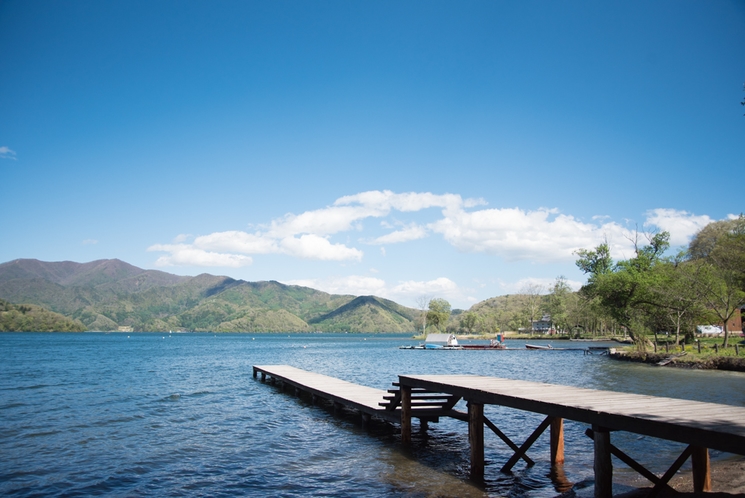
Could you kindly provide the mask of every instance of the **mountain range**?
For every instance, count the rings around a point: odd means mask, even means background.
[[[66,262],[45,262],[34,259],[18,259],[0,265],[0,298],[12,303],[36,305],[81,323],[87,330],[110,331],[124,328],[139,331],[291,332],[319,331],[330,332],[415,332],[415,321],[422,312],[375,296],[334,295],[306,287],[287,285],[274,281],[251,282],[207,274],[192,277],[175,275],[160,271],[142,269],[116,259],[99,260],[87,263]]]

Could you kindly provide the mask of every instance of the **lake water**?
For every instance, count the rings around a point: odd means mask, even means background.
[[[745,374],[660,368],[614,361],[576,351],[439,351],[399,350],[400,345],[417,343],[406,336],[334,334],[263,335],[237,334],[70,334],[0,333],[0,494],[8,496],[158,495],[163,496],[404,496],[409,497],[482,496],[558,496],[549,476],[547,432],[528,453],[538,463],[530,468],[520,461],[510,475],[498,472],[512,452],[489,431],[485,431],[487,467],[485,487],[477,487],[468,482],[467,424],[445,418],[423,435],[415,430],[411,450],[401,448],[397,428],[380,422],[363,431],[356,416],[334,417],[332,411],[251,378],[253,364],[284,364],[387,390],[400,374],[476,374],[691,399],[745,406]],[[566,478],[576,484],[571,494],[581,495],[592,486],[592,442],[584,435],[585,425],[566,422]],[[614,443],[656,472],[663,472],[682,449],[682,445],[624,433],[613,433]],[[515,441],[522,442],[542,420],[542,416],[487,405],[484,413]],[[615,478],[619,484],[635,482],[635,474],[614,460]]]

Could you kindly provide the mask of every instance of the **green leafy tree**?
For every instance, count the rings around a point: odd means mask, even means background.
[[[544,288],[541,284],[531,283],[523,286],[520,292],[525,298],[522,313],[523,313],[522,322],[526,322],[530,328],[530,332],[532,335],[532,323],[538,319],[541,311]]]
[[[702,229],[694,238],[689,246],[690,263],[693,267],[691,283],[697,287],[707,308],[722,322],[724,335],[723,346],[728,347],[729,337],[728,322],[745,303],[745,216],[741,215],[736,219],[711,223]]]
[[[581,249],[575,252],[579,257],[575,264],[586,274],[588,274],[588,278],[590,285],[596,279],[603,275],[610,273],[613,268],[613,261],[610,255],[610,249],[608,243],[604,242],[596,247],[595,250],[589,250]]]
[[[429,301],[428,310],[426,317],[428,325],[433,326],[439,330],[445,327],[450,316],[451,310],[451,305],[447,300],[440,298],[434,298]]]
[[[554,283],[549,294],[546,309],[550,316],[555,328],[560,332],[564,332],[569,328],[568,317],[568,312],[569,302],[572,296],[572,292],[564,276],[559,276]]]
[[[652,270],[650,277],[650,296],[651,302],[656,308],[655,316],[652,321],[656,323],[659,329],[667,330],[671,325],[675,332],[675,343],[679,345],[681,330],[685,324],[691,325],[697,317],[705,316],[707,312],[703,304],[699,287],[691,284],[693,267],[682,262],[680,256],[674,259],[659,262]]]
[[[420,311],[419,318],[421,325],[423,335],[426,335],[427,315],[429,304],[432,298],[429,296],[423,295],[418,297],[416,301],[417,307]]]
[[[467,312],[463,314],[460,320],[460,326],[467,331],[468,334],[473,334],[474,330],[476,327],[478,322],[478,318],[476,314],[472,312]]]
[[[630,336],[640,348],[644,347],[645,340],[642,332],[646,331],[651,308],[655,307],[654,297],[650,291],[653,278],[652,270],[661,260],[663,254],[669,246],[669,233],[662,232],[649,237],[649,244],[640,247],[635,240],[635,258],[619,261],[613,264],[607,243],[600,244],[594,251],[581,250],[576,253],[580,256],[576,263],[579,268],[589,274],[588,283],[580,290],[586,297],[597,299],[601,307],[605,309],[612,318],[627,329]]]

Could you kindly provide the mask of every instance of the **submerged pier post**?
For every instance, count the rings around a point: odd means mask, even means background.
[[[550,424],[550,445],[551,465],[561,464],[565,462],[564,451],[564,436],[563,419],[558,417],[552,417]]]
[[[610,431],[606,428],[594,425],[592,428],[594,435],[594,471],[595,477],[594,498],[612,498],[612,471],[611,452]]]
[[[470,475],[471,479],[481,480],[484,476],[484,421],[483,404],[471,402],[468,403],[469,437],[471,462],[470,467]]]
[[[411,444],[411,387],[402,385],[400,386],[401,394],[401,442],[406,445]]]
[[[710,467],[710,461],[708,448],[700,447],[693,447],[691,456],[694,492],[710,492],[712,489]]]

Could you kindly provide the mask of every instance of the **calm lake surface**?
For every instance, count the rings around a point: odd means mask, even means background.
[[[528,453],[538,463],[530,468],[519,462],[510,476],[498,471],[512,453],[491,431],[485,431],[487,467],[485,488],[468,483],[467,424],[446,418],[422,435],[415,430],[412,448],[406,452],[400,447],[397,427],[379,422],[362,431],[356,417],[334,417],[331,411],[251,378],[253,364],[285,364],[387,390],[400,374],[476,374],[673,397],[745,406],[745,374],[660,368],[614,361],[579,351],[440,351],[398,350],[400,345],[417,343],[407,336],[342,334],[102,334],[0,333],[0,494],[7,496],[159,495],[164,496],[405,496],[409,497],[480,496],[559,496],[549,477],[547,432]],[[566,478],[576,486],[567,494],[580,496],[592,486],[592,442],[584,435],[585,425],[566,421]],[[625,433],[613,433],[613,443],[657,472],[663,472],[682,449],[682,445]],[[520,445],[541,421],[541,415],[487,406],[484,413]],[[614,459],[614,469],[618,487],[634,482],[635,474]],[[560,342],[553,345],[584,347],[587,343]],[[510,347],[523,347],[523,342],[509,342]],[[712,451],[713,459],[727,457]]]

